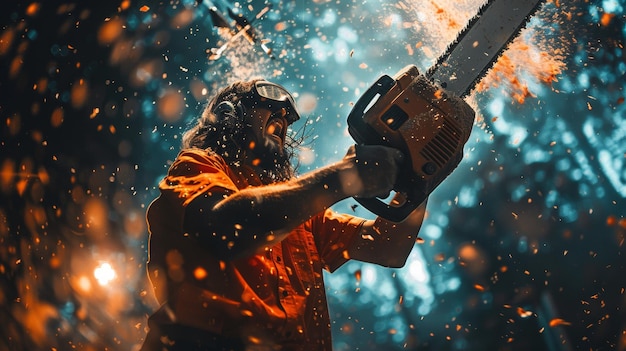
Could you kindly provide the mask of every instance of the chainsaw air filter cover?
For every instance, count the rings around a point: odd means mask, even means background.
[[[401,168],[397,183],[394,187],[395,191],[404,195],[406,201],[398,205],[389,205],[378,199],[355,199],[375,214],[396,222],[402,221],[457,167],[463,157],[463,148],[471,132],[475,116],[474,110],[462,99],[450,94],[440,87],[436,86],[426,77],[420,74],[414,65],[406,67],[392,78],[386,75],[382,76],[356,103],[348,118],[349,132],[358,144],[376,144],[394,147],[402,151],[406,156],[405,165]]]

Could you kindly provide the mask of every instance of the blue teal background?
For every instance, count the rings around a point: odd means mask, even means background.
[[[235,80],[262,76],[288,87],[295,95],[304,118],[292,126],[292,134],[303,138],[299,174],[340,159],[352,142],[345,121],[354,102],[382,73],[391,75],[410,63],[425,71],[478,8],[477,1],[282,1],[214,2],[224,12],[227,6],[250,18],[270,3],[270,12],[253,23],[258,35],[273,49],[274,60],[244,39],[235,39],[219,60],[207,60],[209,48],[221,46],[232,35],[217,30],[209,18],[207,3],[185,0],[169,2],[147,1],[12,2],[3,6],[0,25],[0,114],[3,123],[0,144],[0,350],[133,350],[145,335],[146,317],[156,306],[145,275],[147,232],[144,216],[146,207],[157,194],[156,187],[179,150],[181,133],[195,119],[213,90]],[[622,0],[548,2],[504,56],[502,64],[469,99],[479,115],[460,166],[430,197],[427,217],[406,267],[392,270],[352,261],[326,277],[335,350],[626,350],[624,239],[626,232],[626,132],[624,94],[626,17]],[[93,272],[107,262],[117,275],[101,286]],[[350,199],[336,205],[337,210],[373,216]]]

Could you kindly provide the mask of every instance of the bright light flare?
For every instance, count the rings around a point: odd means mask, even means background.
[[[98,282],[101,286],[105,286],[117,277],[116,273],[112,266],[107,262],[101,262],[94,270],[94,276]]]

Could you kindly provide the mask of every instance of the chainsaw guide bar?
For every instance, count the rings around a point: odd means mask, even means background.
[[[531,16],[541,7],[543,0],[490,0],[481,7],[479,11],[459,34],[455,40],[437,60],[435,64],[427,71],[425,75],[444,88],[460,97],[468,95],[494,64],[512,41],[517,37],[528,22]]]

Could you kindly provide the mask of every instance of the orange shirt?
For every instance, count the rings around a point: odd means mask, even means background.
[[[241,338],[245,342],[258,345],[281,345],[283,350],[331,350],[330,325],[322,273],[323,268],[332,272],[348,260],[344,252],[358,234],[364,220],[359,218],[326,210],[300,225],[283,241],[266,249],[264,253],[228,262],[218,260],[192,236],[186,235],[182,229],[185,207],[198,196],[220,188],[235,191],[251,186],[261,186],[260,178],[248,167],[231,169],[221,157],[203,150],[189,149],[181,152],[160,184],[161,195],[150,205],[147,216],[150,233],[148,272],[160,303],[167,303],[168,321],[191,326],[227,336]]]

